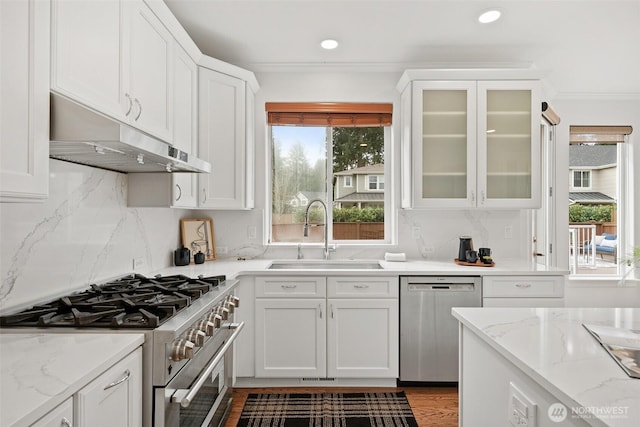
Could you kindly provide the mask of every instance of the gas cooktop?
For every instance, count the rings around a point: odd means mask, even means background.
[[[14,314],[0,317],[0,326],[77,327],[132,328],[154,329],[225,280],[225,276],[200,277],[196,279],[181,275],[147,277],[137,274],[133,274],[99,285],[91,285],[89,289],[63,297],[46,304],[35,306],[27,310]]]

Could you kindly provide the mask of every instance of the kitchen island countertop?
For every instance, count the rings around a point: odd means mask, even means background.
[[[567,270],[547,268],[541,265],[512,260],[496,261],[496,267],[473,267],[457,265],[453,262],[420,260],[409,260],[405,262],[392,262],[367,259],[361,261],[366,262],[376,261],[380,263],[382,269],[359,269],[355,260],[332,260],[354,262],[354,269],[268,269],[273,262],[289,261],[291,260],[259,259],[244,260],[226,259],[205,262],[204,264],[170,267],[154,272],[154,274],[170,275],[181,274],[191,277],[196,277],[200,275],[208,276],[224,274],[230,279],[245,275],[284,275],[298,274],[303,275],[367,275],[373,273],[377,275],[457,275],[461,276],[510,275],[565,275],[569,273]],[[322,260],[311,260],[315,262]]]
[[[11,332],[4,330],[0,337],[0,425],[5,427],[30,425],[62,403],[88,383],[143,343],[144,336],[140,334],[49,333],[45,334]]]
[[[582,324],[602,325],[625,329],[640,330],[640,308],[453,308],[453,314],[462,325],[556,398],[569,409],[580,408],[594,412],[590,414],[577,410],[589,425],[636,426],[640,424],[640,380],[629,377],[589,332],[584,328]],[[462,388],[466,387],[463,376]],[[610,412],[617,408],[618,414]],[[546,417],[546,413],[538,415]]]

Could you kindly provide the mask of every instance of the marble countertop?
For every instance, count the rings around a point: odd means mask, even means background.
[[[377,270],[357,268],[357,260],[331,260],[335,261],[345,261],[354,263],[354,269],[268,269],[273,262],[279,262],[287,260],[258,259],[246,260],[225,259],[205,262],[205,264],[170,267],[154,272],[154,274],[170,275],[175,274],[181,274],[191,277],[225,274],[229,278],[234,278],[241,275],[279,275],[295,273],[301,275],[321,274],[326,275],[364,275],[368,274],[411,275],[530,275],[567,275],[569,271],[557,269],[549,269],[540,265],[508,260],[497,262],[495,267],[473,267],[457,265],[453,262],[417,260],[409,260],[405,262],[392,262],[372,260],[361,260],[365,262],[378,261],[383,269]],[[318,262],[322,260],[309,260],[305,259],[301,262],[307,261]]]
[[[568,407],[599,408],[623,407],[628,408],[625,417],[613,418],[603,415],[601,420],[605,425],[625,427],[637,426],[640,419],[640,379],[630,378],[616,363],[582,325],[582,323],[640,330],[640,308],[486,308],[453,308],[453,314],[458,320]]]
[[[143,334],[121,334],[59,333],[43,334],[3,332],[0,337],[0,425],[4,427],[30,425],[63,402],[88,383],[143,343],[144,338]]]

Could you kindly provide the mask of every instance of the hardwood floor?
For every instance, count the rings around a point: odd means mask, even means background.
[[[382,390],[387,391],[392,390],[405,391],[410,405],[419,426],[453,427],[458,426],[458,390],[454,387],[401,387],[392,389],[384,388],[234,388],[233,393],[233,403],[230,415],[224,427],[236,427],[238,421],[248,394],[253,393],[298,393],[321,392],[365,392]]]

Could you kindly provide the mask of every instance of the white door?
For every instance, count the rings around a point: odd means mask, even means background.
[[[246,114],[245,81],[204,68],[199,68],[199,157],[211,163],[211,173],[199,175],[199,206],[206,208],[229,209],[246,209],[245,189],[246,183],[246,157],[245,124]]]
[[[327,353],[327,376],[338,378],[396,378],[398,374],[399,329],[398,318],[398,299],[328,299]]]
[[[320,377],[326,377],[326,299],[256,299],[255,308],[255,337],[256,365],[255,374],[256,378],[265,377],[287,378]]]
[[[172,80],[172,36],[159,20],[142,1],[129,1],[125,2],[127,8],[125,28],[127,35],[124,40],[129,40],[129,44],[124,45],[124,73],[129,79],[127,92],[133,99],[133,109],[131,113],[131,123],[142,130],[154,135],[167,142],[172,142],[173,137],[172,108],[173,103]]]
[[[79,0],[53,0],[51,7],[52,14],[51,49],[52,54],[51,75],[51,89],[108,115],[123,120],[130,105],[124,94],[124,76],[121,72],[121,47],[123,43],[122,18],[122,2],[110,0],[93,1]]]
[[[103,427],[140,427],[142,423],[142,350],[139,348],[116,364],[99,377],[79,391],[76,395],[76,424],[80,426]]]
[[[173,145],[179,149],[188,153],[192,156],[197,156],[197,65],[178,44],[174,41],[173,72],[174,76],[173,95]],[[185,173],[173,173],[173,206],[186,207],[197,207],[197,186],[198,179],[197,174]]]
[[[50,11],[48,3],[34,0],[29,1],[0,1],[0,43],[2,47],[2,55],[0,66],[0,200],[26,202],[31,200],[38,201],[47,197],[49,188],[49,34]]]

